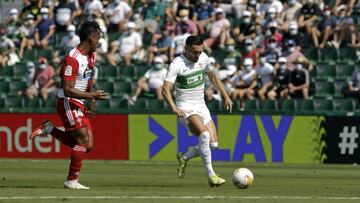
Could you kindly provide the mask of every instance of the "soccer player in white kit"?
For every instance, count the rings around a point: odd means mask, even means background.
[[[209,57],[203,52],[204,48],[203,42],[198,36],[189,36],[186,41],[185,52],[181,55],[175,58],[170,65],[164,84],[162,88],[162,93],[172,109],[179,119],[186,124],[192,133],[198,136],[199,144],[185,153],[178,153],[177,158],[179,161],[178,176],[183,179],[187,162],[194,157],[200,156],[203,164],[208,174],[208,180],[210,187],[219,186],[225,183],[225,180],[216,175],[212,167],[211,158],[211,148],[216,148],[218,145],[216,128],[214,123],[211,118],[210,113],[204,101],[204,75],[206,72],[215,86],[221,93],[225,100],[224,106],[232,113],[232,101],[225,91],[221,82],[216,76],[209,64]],[[176,93],[176,105],[172,98],[171,89],[175,83]]]

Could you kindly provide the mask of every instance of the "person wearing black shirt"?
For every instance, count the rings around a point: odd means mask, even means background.
[[[308,70],[304,67],[304,62],[302,58],[298,58],[297,60],[293,62],[295,64],[296,68],[291,72],[290,77],[289,87],[289,91],[291,98],[301,98],[308,99],[309,95],[310,78]]]
[[[311,35],[312,27],[317,24],[316,23],[318,19],[318,17],[321,13],[321,11],[318,6],[315,2],[314,0],[307,0],[307,3],[301,8],[300,12],[300,16],[298,22],[298,24],[299,28],[306,29],[307,33]]]

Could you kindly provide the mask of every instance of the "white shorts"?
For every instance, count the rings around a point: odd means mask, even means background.
[[[186,104],[182,105],[177,105],[177,107],[185,112],[185,116],[181,117],[178,118],[181,123],[188,127],[187,120],[190,116],[194,115],[198,115],[202,118],[203,122],[204,126],[205,125],[210,121],[212,120],[210,113],[206,105],[207,104]]]

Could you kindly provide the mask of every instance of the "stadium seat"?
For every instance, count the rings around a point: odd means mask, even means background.
[[[110,108],[113,109],[127,109],[125,110],[129,109],[129,105],[128,100],[120,98],[111,98],[110,101]]]
[[[150,100],[148,100],[149,108],[149,110],[164,110],[165,106],[164,104],[164,100],[152,99]]]
[[[334,101],[336,110],[340,111],[351,112],[356,110],[356,104],[354,100],[352,99],[339,99]]]
[[[142,77],[150,67],[150,65],[146,63],[147,64],[140,64],[136,66],[136,73],[137,71],[136,75],[139,77]]]
[[[296,100],[292,100],[284,99],[281,104],[282,104],[281,106],[281,110],[296,110],[297,108],[297,104]]]
[[[42,100],[39,98],[34,98],[30,100],[24,100],[25,106],[25,107],[30,108],[38,108],[38,109],[42,108]]]
[[[329,98],[333,96],[335,92],[334,82],[316,82],[315,87],[316,91],[315,96],[317,98]]]
[[[112,94],[114,93],[114,87],[112,82],[102,81],[104,82],[98,82],[97,85],[98,83],[98,88],[105,91],[106,92]]]
[[[37,62],[38,60],[36,52],[36,50],[32,49],[34,50],[26,50],[24,51],[24,55],[23,57],[24,61],[28,61]]]
[[[100,79],[104,79],[108,80],[109,79],[118,78],[119,74],[119,70],[118,69],[120,68],[109,65],[101,65],[99,68],[99,77]]]
[[[342,61],[347,62],[349,60],[353,60],[355,61],[357,59],[356,50],[355,48],[343,47],[345,48],[340,48],[339,53],[340,53],[339,60],[340,61]]]
[[[5,77],[9,78],[12,78],[14,75],[14,71],[13,67],[7,67],[9,66],[2,68],[0,69],[1,71],[1,76],[7,78]]]
[[[245,110],[258,110],[259,108],[258,100],[246,100],[245,103]]]
[[[96,104],[96,109],[110,109],[110,102],[109,100],[105,100],[103,101],[97,101]]]
[[[331,47],[323,49],[321,53],[321,57],[322,61],[327,61],[327,62],[331,61],[336,60],[340,57],[339,56],[338,50],[333,47]]]
[[[51,62],[53,57],[53,50],[51,49],[38,49],[37,52],[37,58],[44,57],[46,58],[48,62]]]
[[[5,81],[0,81],[0,94],[4,94],[7,95],[10,91],[10,86],[9,82]]]
[[[10,95],[18,95],[18,92],[21,91],[25,91],[27,87],[27,86],[26,82],[21,81],[17,81],[13,80],[10,84]]]
[[[51,97],[46,101],[45,102],[44,107],[47,108],[51,108],[55,109],[56,107],[56,98],[52,97]]]
[[[343,98],[343,93],[347,86],[347,82],[343,80],[338,80],[334,82],[335,88],[335,90],[334,97],[339,98]]]
[[[6,107],[9,108],[23,108],[24,106],[24,102],[22,97],[7,97],[6,102]]]
[[[334,105],[333,100],[329,100],[324,99],[320,100],[315,100],[314,103],[315,109],[326,111],[333,111],[334,109]]]
[[[137,110],[143,110],[148,109],[147,106],[147,99],[143,98],[138,98],[134,105],[129,107],[132,109]]]
[[[336,79],[343,80],[349,79],[347,78],[350,77],[355,68],[355,66],[350,64],[338,64],[336,67]]]
[[[317,64],[316,67],[316,79],[319,80],[333,81],[336,75],[336,66],[331,64]]]
[[[221,110],[222,103],[214,99],[212,100],[207,102],[207,104],[206,104],[209,110],[212,111],[217,111]]]
[[[120,81],[116,81],[114,84],[114,95],[119,96],[123,96],[125,94],[131,94],[132,92],[132,83],[130,82]]]
[[[5,99],[4,98],[0,98],[0,111],[5,108]]]
[[[26,76],[28,71],[25,63],[18,63],[13,67],[13,71],[14,75],[13,77],[17,79],[21,79],[26,78]]]
[[[130,80],[136,80],[137,78],[136,71],[136,67],[133,65],[128,65],[130,66],[126,66],[122,68],[120,68],[120,75],[124,78]]]
[[[301,101],[301,105],[300,109],[306,111],[313,111],[314,109],[314,101],[311,99],[307,99],[309,100],[301,100],[300,103]]]
[[[303,50],[305,51],[303,52],[305,56],[309,59],[313,61],[319,61],[320,59],[321,53],[317,50],[319,49],[313,48],[308,48]]]
[[[276,100],[264,100],[262,103],[262,110],[278,110],[278,104]]]

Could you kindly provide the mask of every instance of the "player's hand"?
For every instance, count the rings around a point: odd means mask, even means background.
[[[95,100],[105,100],[109,98],[109,93],[108,93],[103,90],[98,90],[94,92],[93,91],[93,96]]]
[[[173,112],[179,117],[181,117],[185,116],[185,112],[184,111],[177,108],[176,108],[172,110],[174,111]]]
[[[224,106],[227,110],[229,110],[230,113],[232,113],[233,102],[232,101],[228,96],[226,99],[225,97],[225,101]]]

